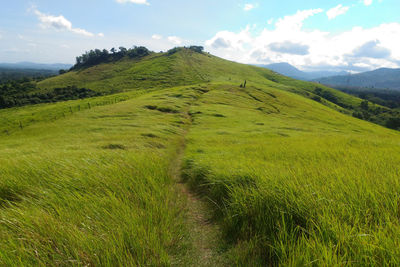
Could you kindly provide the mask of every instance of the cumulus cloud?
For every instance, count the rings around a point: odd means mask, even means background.
[[[276,43],[272,43],[268,46],[271,51],[289,54],[298,55],[305,55],[309,54],[309,46],[300,44],[298,43],[293,43],[290,41],[284,41],[286,42]]]
[[[63,16],[61,15],[57,16],[49,15],[42,13],[36,9],[33,11],[38,18],[40,22],[40,26],[45,29],[49,28],[54,29],[58,31],[68,31],[77,34],[89,37],[93,37],[96,35],[95,34],[88,31],[80,28],[76,28],[72,27],[72,23]],[[97,36],[99,36],[103,37],[105,35],[101,33]]]
[[[161,40],[163,37],[162,36],[158,34],[154,34],[153,36],[152,34],[152,39],[157,40]]]
[[[339,4],[339,5],[333,8],[332,8],[326,12],[327,15],[329,20],[331,20],[337,17],[337,16],[345,14],[349,9],[349,7],[345,6],[344,6],[341,4]]]
[[[176,36],[170,36],[166,39],[168,39],[168,41],[176,45],[178,45],[182,44],[182,42],[181,38],[180,38]]]
[[[256,6],[253,4],[247,3],[246,5],[245,3],[244,9],[245,11],[249,11],[255,8]]]
[[[208,46],[218,50],[218,49],[235,50],[244,52],[246,51],[242,48],[244,43],[249,43],[251,40],[250,31],[250,27],[248,26],[247,28],[236,34],[236,33],[231,32],[227,31],[223,31],[219,32],[211,39],[207,41],[206,42],[206,46]]]
[[[340,33],[331,33],[309,28],[305,29],[303,24],[306,19],[324,11],[320,9],[299,11],[295,14],[276,20],[274,28],[255,29],[249,26],[237,32],[225,31],[217,32],[214,37],[204,43],[206,47],[211,53],[237,62],[262,64],[264,63],[287,62],[302,69],[316,69],[357,71],[361,69],[365,70],[380,67],[399,67],[400,57],[400,34],[400,23],[392,23],[384,24],[371,28],[356,27]]]
[[[312,10],[308,10],[298,11],[295,15],[287,16],[281,18],[277,21],[275,27],[281,30],[286,30],[290,32],[297,31],[301,29],[303,25],[304,20],[319,13],[323,12],[323,9],[310,9]]]
[[[146,1],[148,0],[115,0],[119,3],[123,4],[128,3],[138,4],[147,5],[151,5]]]
[[[210,45],[214,48],[218,49],[219,48],[227,48],[231,45],[230,44],[229,40],[227,40],[222,37],[219,37],[217,38],[210,43]]]
[[[381,58],[386,58],[390,56],[392,52],[388,49],[384,47],[379,46],[380,42],[378,40],[374,40],[368,42],[357,48],[353,51],[353,56],[358,57],[364,57],[380,59]]]

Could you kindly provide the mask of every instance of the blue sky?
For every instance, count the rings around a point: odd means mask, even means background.
[[[0,10],[0,62],[30,61],[48,63],[58,62],[73,63],[76,56],[91,48],[108,48],[122,46],[144,45],[155,51],[166,50],[175,46],[194,44],[204,45],[208,51],[225,58],[246,63],[268,63],[285,61],[304,69],[345,69],[356,71],[384,66],[389,67],[399,67],[400,59],[400,12],[400,0],[331,0],[327,1],[307,0],[256,0],[252,1],[230,0],[208,0],[198,1],[176,0],[73,0],[66,1],[34,0],[14,0],[3,4]]]

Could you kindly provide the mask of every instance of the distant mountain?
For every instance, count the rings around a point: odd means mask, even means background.
[[[396,90],[400,90],[400,69],[381,68],[376,70],[357,74],[349,75],[334,76],[330,77],[315,79],[317,81],[323,84],[328,85],[334,87],[355,87],[374,88],[389,89]]]
[[[324,71],[320,71],[308,72],[302,71],[291,65],[287,63],[273,63],[275,64],[263,65],[258,65],[258,66],[270,69],[280,74],[293,78],[303,80],[311,80],[318,79],[324,77],[339,75],[347,75],[348,73],[344,71],[340,72]]]
[[[37,63],[27,62],[21,62],[17,63],[0,63],[0,68],[15,69],[34,69],[39,70],[37,69],[44,70],[52,70],[57,71],[61,69],[68,69],[72,67],[72,65],[70,64],[60,64],[62,63],[48,64]]]

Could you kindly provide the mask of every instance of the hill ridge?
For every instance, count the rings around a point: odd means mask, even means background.
[[[242,64],[222,59],[204,52],[186,48],[176,48],[164,53],[149,53],[144,56],[130,58],[129,56],[119,57],[117,61],[108,62],[71,70],[67,73],[38,82],[37,88],[31,91],[31,95],[41,98],[54,93],[57,88],[65,88],[77,90],[86,90],[87,94],[112,94],[141,89],[155,89],[168,88],[176,86],[193,85],[203,83],[223,83],[241,85],[245,80],[250,84],[277,88],[300,95],[306,98],[311,99],[341,112],[382,125],[388,125],[395,128],[400,127],[393,120],[397,113],[385,107],[369,103],[367,107],[362,100],[326,86],[316,83],[301,81],[286,77],[264,68]]]

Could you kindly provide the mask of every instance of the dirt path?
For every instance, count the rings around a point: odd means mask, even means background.
[[[174,259],[172,265],[177,266],[228,266],[227,261],[222,254],[222,244],[224,244],[222,239],[220,230],[217,224],[213,223],[211,219],[212,215],[211,210],[206,201],[200,196],[189,189],[187,184],[183,183],[181,178],[182,170],[182,164],[185,147],[185,136],[190,127],[189,124],[177,148],[177,156],[171,164],[170,167],[170,174],[176,182],[177,190],[181,197],[186,203],[187,228],[190,232],[189,242],[192,244],[188,251],[187,255],[179,259]]]
[[[190,242],[192,247],[189,250],[187,255],[182,259],[175,259],[172,265],[179,266],[227,266],[226,261],[221,254],[221,244],[223,243],[218,225],[217,225],[211,221],[211,211],[206,202],[198,195],[189,190],[187,185],[181,181],[181,170],[183,153],[184,147],[182,147],[179,155],[171,167],[171,174],[175,179],[179,194],[181,194],[182,199],[186,200],[187,229],[190,231]]]

